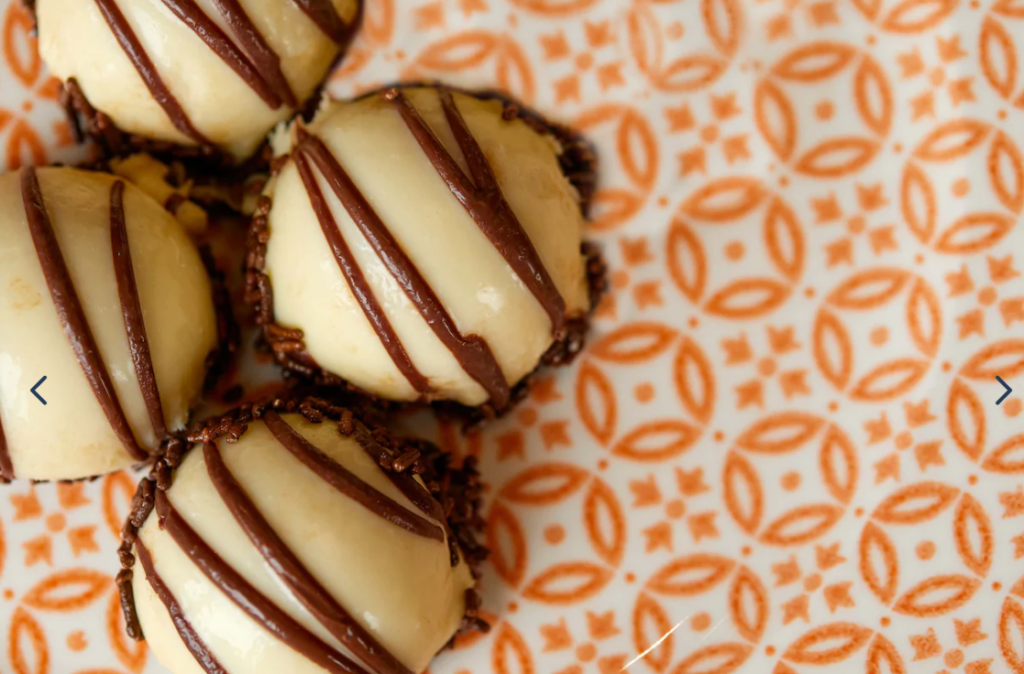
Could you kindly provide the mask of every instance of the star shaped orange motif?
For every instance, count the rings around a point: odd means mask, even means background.
[[[662,521],[642,530],[645,540],[645,551],[650,553],[662,548],[670,552],[674,549],[672,541],[673,536],[672,527],[668,522]]]
[[[783,613],[783,624],[786,625],[792,622],[798,618],[802,619],[806,622],[810,622],[809,611],[809,596],[805,594],[801,594],[786,603],[782,605]]]
[[[695,127],[696,123],[689,106],[686,103],[677,108],[666,107],[664,111],[665,116],[669,124],[669,133],[687,131]]]
[[[547,60],[557,60],[569,56],[571,52],[570,47],[563,32],[552,35],[540,35],[539,40],[544,52],[544,58]]]
[[[958,326],[958,337],[962,340],[974,334],[984,337],[984,313],[982,309],[974,309],[956,318]]]
[[[831,0],[813,3],[808,6],[808,12],[811,23],[818,27],[822,27],[828,25],[839,24],[839,19],[835,6],[835,2]]]
[[[719,538],[719,532],[715,524],[716,512],[710,511],[693,515],[688,518],[688,525],[694,541],[698,542],[706,538]]]
[[[630,490],[634,495],[633,507],[643,507],[660,504],[662,500],[662,496],[660,490],[653,474],[649,474],[646,480],[636,480],[630,481],[629,486]]]
[[[999,494],[999,499],[1004,508],[1003,519],[1021,516],[1024,512],[1024,489],[1019,484],[1014,492],[1004,492]]]
[[[811,205],[816,215],[816,223],[821,224],[833,221],[838,220],[842,217],[842,211],[838,201],[834,194],[830,194],[825,198],[811,199]]]
[[[914,450],[916,459],[922,472],[929,466],[944,466],[945,462],[940,450],[942,442],[941,439],[917,445]]]
[[[776,578],[775,587],[781,587],[798,581],[802,577],[802,572],[797,561],[796,557],[791,555],[789,559],[785,562],[773,564],[771,569]]]
[[[879,461],[874,464],[875,474],[875,484],[879,484],[890,478],[900,482],[900,460],[899,455],[895,453],[891,453]]]

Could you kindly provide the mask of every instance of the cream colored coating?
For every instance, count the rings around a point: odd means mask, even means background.
[[[236,444],[217,443],[228,468],[280,538],[339,603],[413,672],[421,672],[457,629],[464,613],[464,592],[474,583],[465,563],[451,568],[447,543],[417,536],[379,517],[330,486],[279,444],[262,422],[254,422]],[[155,570],[168,586],[193,628],[225,669],[230,672],[303,674],[323,671],[247,616],[202,574],[152,515],[140,531],[140,538],[152,555]],[[177,511],[218,554],[260,592],[324,642],[350,656],[275,576],[224,504],[208,475],[201,447],[192,450],[176,473],[168,496]],[[311,424],[297,414],[282,417],[303,436],[358,477],[415,513],[421,513],[389,480],[353,439],[339,435],[335,423]],[[142,628],[157,658],[175,674],[198,671],[191,655],[184,649],[158,598],[152,593],[140,563],[136,562],[133,585]]]
[[[462,334],[479,334],[487,340],[510,385],[530,373],[553,340],[550,321],[542,308],[462,206],[433,167],[392,104],[373,96],[354,103],[331,103],[320,111],[308,130],[323,140],[444,304]],[[306,350],[323,368],[372,393],[389,399],[410,400],[419,396],[391,360],[347,284],[327,243],[293,160],[288,162],[266,190],[272,199],[265,270],[273,285],[275,318],[279,324],[303,329]],[[457,106],[483,150],[506,197],[567,304],[568,315],[583,314],[589,308],[584,259],[580,252],[584,224],[577,193],[559,169],[557,143],[518,120],[502,120],[500,103],[455,94]],[[359,232],[353,221],[318,171],[318,183],[346,241],[411,360],[435,390],[433,397],[475,405],[487,401],[486,392],[464,370],[427,324]],[[466,172],[466,164],[447,125],[436,90],[416,89],[405,94]],[[277,136],[273,144],[280,154],[287,145]]]
[[[0,176],[0,417],[16,476],[25,479],[75,479],[114,471],[135,462],[117,439],[86,378],[60,322],[33,245],[20,189],[20,171]],[[199,255],[178,222],[157,203],[129,183],[124,192],[126,228],[153,364],[168,429],[182,429],[201,390],[207,354],[216,346],[216,325],[209,280]],[[123,409],[141,447],[152,452],[158,445],[140,390],[130,354],[117,288],[110,242],[109,203],[114,176],[65,168],[44,168],[37,171],[44,201],[73,283]],[[44,407],[29,391],[44,374],[48,378],[40,391],[49,403]]]
[[[276,123],[289,118],[296,112],[284,104],[274,111],[161,0],[116,0],[163,81],[201,134],[239,160],[251,155]],[[36,0],[40,54],[52,73],[62,80],[75,78],[86,97],[95,108],[107,114],[121,130],[150,138],[188,145],[196,143],[176,129],[153,96],[114,36],[94,0]],[[340,50],[292,0],[238,0],[269,47],[279,56],[283,74],[301,104],[315,92]],[[233,40],[234,36],[211,0],[194,0]],[[356,16],[357,0],[332,0],[346,24]]]

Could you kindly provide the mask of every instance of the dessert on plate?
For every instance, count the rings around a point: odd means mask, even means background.
[[[223,153],[239,162],[254,153],[274,125],[289,118],[313,96],[348,43],[358,23],[362,0],[29,0],[36,14],[40,54],[52,74],[64,82],[72,106],[85,117],[90,133],[115,151],[121,143],[120,134]]]
[[[110,472],[144,461],[187,424],[190,409],[202,392],[209,357],[219,345],[218,322],[208,273],[201,256],[177,219],[155,200],[130,183],[103,172],[56,168],[26,168],[0,176],[0,473],[4,479],[58,480],[83,478]],[[48,379],[40,389],[45,405],[30,392],[34,385],[44,375]]]
[[[138,489],[120,551],[122,570],[118,577],[130,637],[145,638],[157,658],[175,674],[190,672],[413,674],[424,671],[431,659],[460,631],[478,625],[474,569],[484,555],[475,542],[479,488],[472,462],[457,471],[447,466],[447,456],[426,443],[403,440],[365,424],[349,410],[314,397],[247,406],[214,420],[190,438],[194,445],[173,444]]]
[[[309,125],[299,121],[272,136],[274,173],[258,206],[250,237],[248,285],[266,340],[280,363],[293,373],[325,383],[344,383],[380,398],[397,401],[450,401],[491,415],[507,409],[524,387],[516,386],[542,363],[567,361],[580,347],[594,292],[601,287],[600,263],[583,246],[585,199],[592,185],[593,163],[589,152],[568,134],[499,100],[433,86],[385,90],[353,102],[325,102]]]

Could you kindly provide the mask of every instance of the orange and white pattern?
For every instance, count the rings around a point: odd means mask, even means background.
[[[504,89],[552,117],[585,131],[598,146],[603,169],[592,231],[609,257],[613,290],[598,309],[593,342],[572,368],[545,373],[523,406],[475,438],[442,426],[440,440],[457,455],[479,455],[489,488],[485,608],[492,632],[461,641],[432,666],[432,674],[730,674],[827,672],[858,674],[1024,674],[1024,4],[1019,0],[369,0],[362,33],[330,85],[342,97],[406,78],[436,78],[458,85]],[[133,479],[122,473],[86,485],[11,485],[1,490],[0,669],[21,674],[162,672],[149,653],[122,637],[112,579],[117,530],[132,491]],[[4,61],[0,77],[0,145],[5,166],[67,159],[74,152],[49,80],[35,55],[25,15],[12,0],[0,0]],[[997,374],[1019,390],[998,406]]]

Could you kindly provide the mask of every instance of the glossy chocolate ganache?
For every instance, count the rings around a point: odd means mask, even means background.
[[[253,153],[274,125],[292,116],[316,91],[351,39],[360,18],[362,0],[33,0],[38,29],[40,54],[54,75],[66,83],[79,112],[84,112],[95,135],[108,136],[112,128],[143,138],[219,151],[240,161]]]
[[[461,630],[485,627],[476,616],[475,568],[486,554],[475,542],[479,488],[473,464],[451,469],[446,455],[427,443],[403,440],[366,424],[350,411],[316,397],[251,405],[213,421],[191,436],[191,449],[175,443],[139,487],[121,546],[122,571],[118,578],[130,636],[146,639],[159,660],[175,672],[343,672],[351,674],[413,674],[424,671],[432,657]]]
[[[190,409],[201,394],[209,360],[218,345],[219,332],[210,279],[201,256],[175,217],[135,186],[109,174],[65,168],[28,168],[0,176],[0,371],[0,473],[4,479],[77,479],[109,472],[146,459],[186,425]],[[49,402],[44,406],[32,396],[31,387],[45,374],[50,385],[41,390]]]
[[[508,408],[520,392],[516,386],[541,363],[567,361],[580,347],[590,309],[603,286],[603,266],[583,244],[584,202],[580,187],[589,190],[594,160],[573,139],[495,99],[486,99],[442,88],[390,89],[354,102],[326,104],[309,125],[297,122],[273,141],[277,169],[258,208],[250,241],[248,286],[268,342],[280,362],[293,371],[332,383],[343,382],[381,398],[402,401],[451,401],[467,407],[486,406],[493,414]]]

